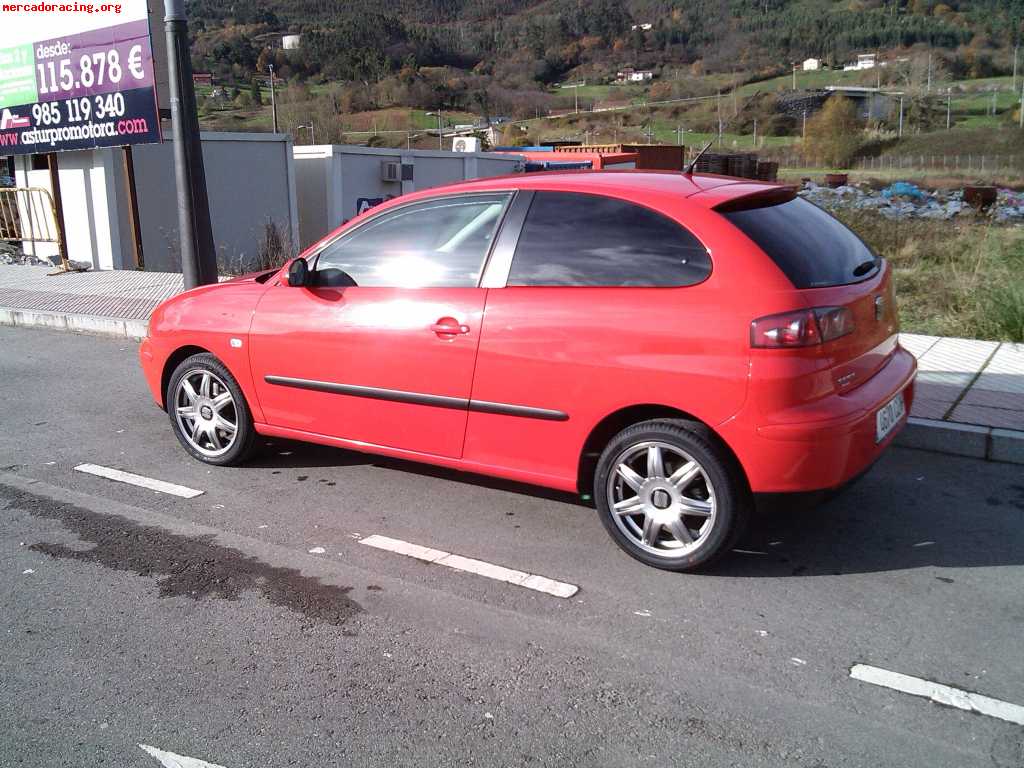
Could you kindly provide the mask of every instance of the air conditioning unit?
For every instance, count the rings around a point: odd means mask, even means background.
[[[466,153],[479,152],[480,150],[480,139],[476,137],[458,137],[453,140],[453,151]]]
[[[381,161],[381,179],[386,182],[401,182],[401,163],[393,161]]]
[[[412,181],[414,178],[414,167],[411,163],[406,164],[396,161],[381,161],[381,180],[387,182],[393,182]]]

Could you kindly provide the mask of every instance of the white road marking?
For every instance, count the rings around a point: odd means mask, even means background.
[[[77,471],[141,487],[158,492],[178,496],[184,498],[193,498],[203,494],[203,491],[107,467],[91,464],[82,464],[73,468]]]
[[[308,554],[324,554],[326,551],[324,547],[317,546],[308,550]]]
[[[158,760],[164,768],[224,768],[224,766],[217,765],[206,761],[169,752],[144,744],[139,744],[140,748]]]
[[[1024,725],[1024,707],[1018,705],[915,677],[863,664],[855,664],[850,671],[850,676],[855,679],[913,695],[927,698],[937,703],[986,715],[1020,725]]]
[[[545,577],[507,568],[478,560],[388,537],[374,534],[359,541],[369,546],[459,570],[472,573],[562,598],[568,598],[577,593],[579,588],[574,585],[553,580]]]

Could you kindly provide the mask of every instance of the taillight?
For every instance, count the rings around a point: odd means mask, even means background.
[[[813,346],[839,338],[853,332],[854,322],[852,313],[846,307],[823,307],[784,313],[764,317],[754,320],[751,324],[751,346],[757,348],[789,348]]]

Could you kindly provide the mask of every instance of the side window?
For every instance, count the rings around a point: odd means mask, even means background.
[[[645,207],[621,200],[597,195],[540,191],[536,193],[518,241],[507,284],[513,286],[667,287],[692,285],[703,281],[711,273],[711,262],[707,250],[691,233],[674,221]]]
[[[475,287],[506,203],[512,195],[504,193],[439,198],[405,206],[383,214],[359,227],[328,246],[320,253],[316,266],[316,282],[321,285],[351,285],[341,273],[347,273],[358,286],[422,288],[431,287]]]

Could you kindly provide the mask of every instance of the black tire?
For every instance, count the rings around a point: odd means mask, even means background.
[[[731,454],[703,424],[686,420],[662,419],[638,423],[623,430],[611,440],[602,453],[595,471],[594,497],[603,525],[619,547],[637,560],[656,568],[678,572],[694,570],[708,565],[733,547],[749,517],[750,495],[744,474]],[[679,469],[687,456],[702,470],[686,488],[684,501],[690,501],[689,495],[704,502],[703,506],[715,511],[707,517],[683,515],[684,534],[698,533],[688,545],[666,525],[654,523],[652,543],[645,540],[648,514],[644,510],[656,509],[669,517],[679,499],[665,491],[659,496],[657,477],[672,474],[670,459],[674,459]],[[658,455],[668,456],[662,473],[641,477],[643,490],[635,489],[616,472],[618,464],[642,459],[651,448],[645,444],[658,445]],[[638,511],[634,514],[619,515],[612,507],[618,495],[621,503],[629,503],[634,492]],[[655,512],[651,519],[661,519]],[[699,527],[691,530],[691,523]]]
[[[175,436],[188,453],[198,460],[211,465],[228,466],[241,463],[252,453],[257,437],[253,424],[252,415],[243,393],[236,380],[224,364],[211,353],[202,353],[191,356],[180,363],[171,375],[165,395],[165,403]],[[187,375],[191,377],[202,370],[211,374],[222,381],[231,397],[236,430],[233,441],[226,449],[216,455],[210,455],[212,448],[206,453],[196,448],[184,433],[176,412],[176,396],[182,379]]]

